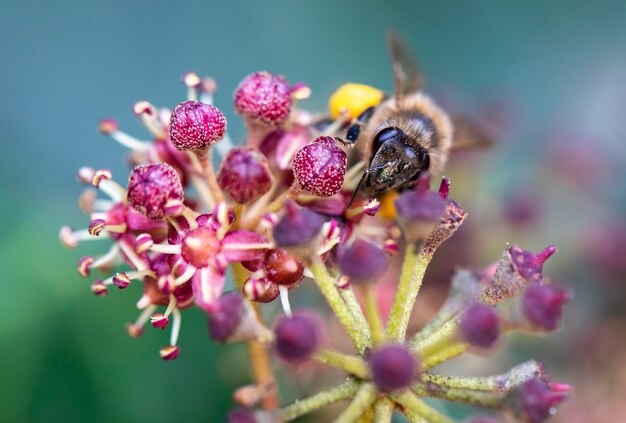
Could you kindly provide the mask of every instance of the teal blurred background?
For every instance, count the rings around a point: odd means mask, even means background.
[[[95,131],[101,117],[115,116],[123,129],[141,138],[146,136],[130,111],[134,102],[143,98],[159,106],[174,106],[186,96],[179,76],[190,69],[219,81],[215,103],[225,111],[235,140],[243,135],[242,126],[232,113],[231,96],[235,85],[249,72],[264,69],[286,75],[291,82],[304,81],[314,89],[306,107],[322,111],[330,94],[344,81],[362,82],[390,90],[391,76],[383,34],[390,28],[397,28],[418,55],[427,77],[427,89],[460,109],[495,117],[506,136],[494,151],[481,158],[479,170],[467,172],[453,190],[479,222],[512,189],[532,187],[535,193],[549,188],[551,173],[538,169],[545,161],[545,142],[561,136],[567,145],[571,136],[590,146],[589,160],[610,159],[609,176],[619,187],[602,180],[584,194],[573,188],[552,187],[543,224],[519,231],[500,230],[478,237],[485,245],[474,257],[477,266],[496,258],[506,241],[521,242],[535,250],[553,242],[562,248],[550,270],[564,276],[561,282],[577,287],[577,299],[565,328],[555,340],[519,341],[522,358],[541,343],[548,343],[545,357],[568,382],[577,378],[570,359],[558,356],[570,331],[604,315],[606,300],[615,308],[624,303],[624,282],[600,283],[592,269],[572,269],[586,237],[579,229],[604,219],[623,222],[625,198],[623,186],[626,151],[626,3],[622,1],[519,2],[335,1],[300,2],[286,1],[173,2],[164,0],[115,2],[114,1],[3,2],[0,18],[0,137],[4,153],[0,173],[2,239],[0,250],[2,324],[0,328],[0,422],[113,421],[222,421],[231,404],[230,392],[247,381],[244,352],[238,347],[218,348],[207,339],[205,319],[198,310],[186,314],[181,335],[182,355],[176,362],[161,362],[156,351],[167,342],[166,334],[148,330],[142,339],[128,339],[123,324],[134,319],[139,286],[98,299],[89,292],[88,283],[77,275],[74,264],[81,255],[105,251],[103,244],[81,246],[79,250],[64,250],[57,241],[58,228],[65,223],[80,227],[87,223],[75,203],[81,188],[74,177],[79,166],[108,167],[123,181],[127,172],[123,149]],[[457,192],[467,186],[470,194]]]

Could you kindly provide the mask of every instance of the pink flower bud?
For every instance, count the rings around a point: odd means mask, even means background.
[[[169,165],[165,163],[159,163],[157,164],[144,165],[135,167],[131,173],[129,178],[127,198],[129,203],[134,210],[150,219],[157,220],[175,214],[170,208],[172,199],[181,202],[184,200],[182,186],[177,172]]]
[[[227,124],[226,119],[219,109],[214,106],[194,101],[187,101],[178,105],[174,110],[170,119],[170,138],[175,147],[179,150],[204,151],[211,145],[222,139],[225,133]]]
[[[385,272],[388,266],[388,257],[384,250],[371,242],[358,238],[351,244],[343,247],[339,249],[337,262],[342,273],[356,283],[363,283],[378,282]]]
[[[292,165],[295,177],[301,188],[320,197],[329,197],[334,195],[341,190],[344,182],[347,164],[347,156],[345,152],[335,144],[334,138],[325,136],[316,139],[311,143],[299,150],[294,157]]]
[[[321,341],[321,336],[319,324],[314,317],[303,314],[298,314],[291,317],[284,316],[280,318],[275,328],[275,350],[280,357],[289,362],[297,364],[307,360],[318,348]]]
[[[264,261],[264,266],[268,279],[273,282],[280,285],[292,285],[301,281],[304,273],[304,267],[300,260],[283,250],[279,249],[270,250],[265,256]]]
[[[414,381],[418,374],[419,370],[419,365],[416,359],[408,348],[402,345],[390,344],[381,347],[373,352],[369,359],[369,365],[371,372],[373,381],[381,391],[392,391],[407,388]]]
[[[515,410],[522,420],[529,423],[542,423],[550,416],[554,414],[556,406],[566,400],[568,396],[566,393],[553,391],[548,383],[538,378],[534,378],[527,381],[518,388],[515,392],[517,398]]]
[[[236,202],[240,204],[247,204],[255,201],[270,190],[272,185],[273,179],[268,167],[267,160],[263,154],[255,148],[245,147],[238,147],[230,150],[223,160],[216,178],[221,189],[225,192]]]
[[[485,348],[491,347],[498,340],[500,333],[500,321],[499,316],[494,308],[480,303],[474,303],[465,310],[462,314],[459,323],[459,334],[463,340],[474,346]]]
[[[239,85],[234,94],[234,102],[237,112],[244,117],[250,120],[255,120],[271,124],[279,124],[285,121],[289,117],[293,103],[292,99],[291,90],[285,78],[281,76],[274,75],[268,72],[257,72],[246,77]]]
[[[311,254],[317,249],[318,245],[321,241],[322,231],[324,220],[322,216],[306,208],[299,208],[293,203],[290,202],[286,204],[286,211],[282,218],[276,224],[273,229],[274,239],[278,247],[286,249],[300,258]]]

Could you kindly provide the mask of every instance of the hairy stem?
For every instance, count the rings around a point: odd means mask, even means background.
[[[373,345],[375,346],[380,344],[383,340],[384,336],[384,330],[382,320],[375,293],[375,287],[371,285],[364,286],[362,291],[364,299],[366,312],[372,336]]]
[[[417,254],[421,247],[414,245],[408,245],[406,251],[399,282],[391,310],[387,328],[387,339],[391,341],[402,342],[405,338],[409,320],[415,301],[420,289],[426,268],[431,259],[430,255]]]
[[[224,201],[224,197],[220,188],[218,184],[213,165],[212,160],[212,150],[210,147],[208,151],[198,154],[198,158],[201,164],[206,181],[213,198],[217,202]]]
[[[392,418],[394,407],[393,403],[389,399],[385,397],[377,400],[374,406],[374,422],[379,423],[390,423]]]
[[[363,353],[365,349],[371,344],[366,328],[362,328],[354,318],[350,310],[342,298],[334,281],[330,276],[325,265],[317,255],[311,264],[310,269],[320,290],[326,299],[332,310],[352,340],[359,353]]]
[[[261,402],[264,409],[273,410],[279,407],[279,399],[277,390],[275,387],[275,379],[268,351],[266,346],[256,341],[249,341],[247,344],[252,373],[255,383],[260,386],[272,386],[273,388],[268,391],[267,395],[264,396]],[[240,290],[247,277],[247,271],[238,263],[233,266],[235,278],[235,284]],[[262,316],[257,303],[251,303],[253,309],[256,314],[257,319],[262,323]]]
[[[432,384],[416,384],[411,388],[415,394],[424,397],[432,397],[454,402],[459,402],[483,407],[496,409],[501,407],[504,396],[503,394],[465,389],[443,387]]]
[[[370,328],[369,324],[357,299],[352,288],[348,286],[348,288],[338,290],[340,295],[344,301],[361,330],[365,332],[368,338],[372,335],[368,332]]]
[[[412,421],[421,421],[417,418],[422,418],[431,423],[452,423],[452,421],[421,400],[413,393],[409,391],[405,391],[401,393],[394,394],[390,397],[403,408],[407,416],[410,416]]]
[[[281,421],[289,421],[306,414],[310,413],[335,402],[351,398],[355,396],[359,387],[358,383],[352,379],[348,380],[334,388],[320,392],[318,394],[302,400],[298,400],[292,404],[280,410]]]
[[[343,370],[361,379],[366,379],[369,375],[369,371],[365,362],[360,357],[348,355],[342,353],[330,350],[322,350],[314,355],[313,358],[318,361],[329,366]]]
[[[432,368],[443,362],[450,360],[455,357],[465,352],[469,347],[469,345],[465,343],[456,343],[423,358],[421,367],[424,371]]]
[[[377,391],[373,384],[369,383],[366,383],[361,385],[353,400],[334,422],[336,423],[352,423],[365,413],[373,403],[377,395]]]

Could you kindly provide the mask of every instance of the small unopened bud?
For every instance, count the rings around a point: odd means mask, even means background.
[[[250,305],[244,301],[238,293],[228,293],[221,296],[218,301],[217,310],[210,315],[209,320],[209,332],[212,339],[218,342],[232,342],[256,340],[262,341],[266,341],[271,335],[267,329],[260,323]]]
[[[413,190],[403,192],[395,201],[395,205],[398,223],[402,230],[404,235],[408,242],[413,243],[420,242],[427,238],[430,233],[436,228],[445,210],[446,202],[438,193],[429,190],[428,185],[428,176],[421,176],[417,188]]]
[[[322,228],[324,224],[324,220],[322,216],[306,208],[299,208],[293,203],[290,202],[286,204],[286,211],[282,218],[277,222],[273,229],[273,235],[277,246],[286,250],[300,258],[310,258],[320,244],[322,235]]]
[[[131,281],[131,280],[128,275],[124,272],[119,272],[113,276],[112,280],[115,285],[119,288],[122,289],[126,288],[130,285]]]
[[[369,358],[369,366],[372,376],[372,380],[380,390],[387,392],[407,388],[415,379],[418,375],[419,367],[417,360],[408,348],[402,345],[396,344],[389,344],[381,347],[373,352]]]
[[[525,382],[518,388],[511,392],[510,397],[514,414],[521,420],[530,423],[542,423],[550,416],[556,414],[556,406],[565,401],[569,397],[566,392],[553,391],[550,385],[540,378],[534,378]]]
[[[295,178],[302,189],[320,197],[329,197],[334,195],[341,190],[344,182],[347,164],[347,156],[345,152],[336,145],[335,141],[332,137],[324,136],[318,138],[298,151],[294,157],[292,164]]]
[[[94,258],[90,256],[85,256],[80,259],[77,268],[79,274],[83,277],[88,277],[90,274],[91,265],[93,264],[94,260]]]
[[[342,273],[349,278],[355,283],[365,283],[378,282],[385,272],[388,266],[388,257],[384,250],[371,242],[358,238],[353,243],[340,249],[337,262]]]
[[[500,319],[498,314],[494,308],[481,303],[474,303],[467,308],[462,314],[459,323],[458,332],[462,340],[474,346],[484,348],[489,348],[496,342],[500,334]]]
[[[562,317],[563,305],[568,302],[571,297],[570,291],[556,287],[550,284],[532,283],[525,291],[522,298],[522,311],[527,320],[535,327],[546,331],[550,331],[554,330],[558,327]]]
[[[179,150],[202,151],[206,150],[211,145],[217,142],[223,138],[226,131],[227,122],[224,116],[220,110],[214,106],[195,101],[187,101],[178,105],[172,113],[170,120],[170,138],[173,145]]]
[[[239,85],[234,94],[234,102],[237,112],[245,118],[249,120],[258,121],[269,124],[279,124],[285,121],[290,115],[293,102],[290,88],[285,78],[268,72],[258,72],[247,76]]]
[[[296,364],[307,360],[318,348],[321,342],[321,336],[319,323],[314,317],[303,314],[297,314],[290,317],[284,316],[280,318],[275,328],[275,349],[278,355],[286,361]]]
[[[304,273],[304,266],[300,261],[286,251],[279,249],[274,249],[265,254],[264,265],[268,279],[273,282],[280,285],[292,285],[301,281]]]
[[[160,355],[162,359],[167,361],[176,359],[179,355],[180,351],[180,347],[178,346],[174,346],[170,345],[170,346],[163,347],[159,352]]]
[[[268,166],[267,159],[258,149],[249,147],[240,147],[231,149],[224,158],[217,175],[217,180],[220,188],[232,198],[236,202],[240,204],[247,204],[255,201],[269,191],[272,185],[273,179]]]
[[[169,318],[163,314],[161,313],[154,313],[150,318],[151,323],[154,328],[158,328],[165,329],[169,323]]]
[[[175,215],[179,209],[173,210],[171,200],[176,200],[180,205],[183,200],[183,189],[177,172],[169,165],[165,163],[154,164],[138,166],[132,170],[129,178],[127,198],[129,203],[134,210],[150,219],[155,220],[161,219],[167,216]]]
[[[100,296],[106,296],[108,292],[108,290],[106,286],[103,282],[102,280],[94,280],[91,285],[91,290],[95,295]]]

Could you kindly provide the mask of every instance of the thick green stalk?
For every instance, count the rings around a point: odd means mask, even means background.
[[[359,357],[353,356],[330,350],[322,350],[313,356],[314,359],[329,366],[343,370],[361,379],[366,379],[369,375],[369,371],[365,362]]]
[[[357,393],[359,385],[354,379],[348,379],[347,381],[336,387],[319,393],[303,400],[298,400],[294,403],[280,410],[280,414],[281,420],[286,422],[319,409],[335,402],[351,398]]]
[[[393,403],[389,399],[385,397],[380,399],[376,401],[374,408],[374,422],[379,423],[390,423],[392,419],[394,407]]]
[[[403,342],[405,338],[409,320],[415,301],[420,289],[425,271],[432,256],[418,253],[421,249],[419,245],[408,245],[406,250],[400,278],[391,310],[387,328],[387,340],[394,342]]]
[[[362,328],[354,318],[352,313],[340,295],[334,280],[330,276],[325,265],[319,257],[315,257],[310,267],[310,269],[313,274],[317,284],[337,318],[344,327],[357,349],[359,353],[363,353],[366,348],[372,344],[366,327]]]
[[[356,395],[352,401],[334,422],[335,423],[353,423],[361,416],[362,416],[373,403],[376,398],[377,391],[372,383],[366,383],[361,385]]]
[[[380,344],[384,338],[384,330],[382,320],[375,293],[375,287],[372,285],[367,285],[362,289],[367,317],[374,346]]]
[[[443,415],[420,399],[412,392],[408,391],[404,391],[404,392],[391,395],[392,400],[399,404],[406,412],[413,419],[420,417],[431,423],[450,423],[454,422]],[[415,421],[420,421],[418,420],[412,420]]]
[[[442,399],[454,402],[459,402],[483,407],[496,409],[501,407],[504,398],[504,394],[489,392],[455,388],[449,388],[440,386],[423,384],[418,383],[413,385],[412,389],[415,394],[421,397],[430,397]]]
[[[357,299],[353,290],[351,287],[344,289],[338,289],[338,291],[343,300],[350,311],[359,328],[366,333],[366,335],[368,338],[372,335],[368,332],[370,331],[370,326]]]

